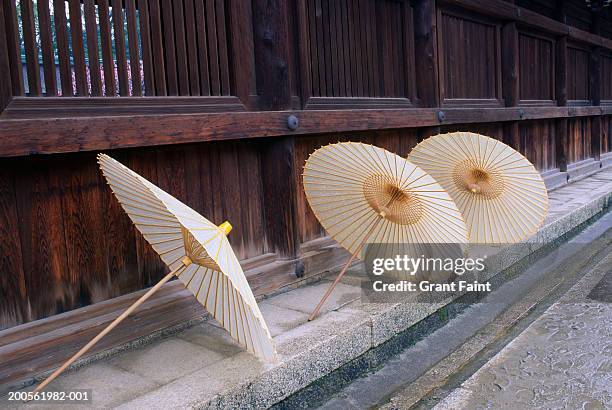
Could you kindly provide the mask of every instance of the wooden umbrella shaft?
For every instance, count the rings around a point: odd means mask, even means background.
[[[169,273],[143,295],[133,304],[111,323],[88,343],[82,348],[59,368],[56,370],[33,391],[34,393],[43,389],[73,363],[77,360],[90,349],[100,340],[143,303],[159,289],[164,284],[170,280],[179,270],[185,266],[183,264]]]
[[[370,229],[366,234],[357,248],[352,254],[349,259],[346,263],[343,268],[316,307],[309,317],[307,321],[312,321],[318,314],[327,299],[331,294],[354,260],[359,253],[374,230],[380,221],[384,218],[385,214],[384,211],[380,213],[381,218],[375,221]]]

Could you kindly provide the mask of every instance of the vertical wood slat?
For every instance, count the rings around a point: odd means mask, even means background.
[[[98,5],[101,46],[103,66],[105,90],[105,95],[108,97],[112,97],[116,96],[115,66],[112,47],[112,36],[110,22],[109,0],[98,0]]]
[[[140,58],[137,27],[136,10],[136,0],[125,0],[126,8],[129,52],[130,58],[130,66],[132,90],[132,96],[141,96],[142,94]]]
[[[53,0],[56,36],[60,74],[60,78],[62,90],[62,96],[72,96],[73,94],[72,72],[70,60],[69,45],[69,41],[67,31],[67,25],[65,3],[63,0]]]
[[[198,52],[200,67],[200,83],[201,95],[211,95],[211,90],[209,72],[209,63],[208,46],[206,22],[206,16],[204,0],[195,0],[195,17],[198,40]]]
[[[177,96],[179,91],[177,75],[176,48],[174,38],[174,26],[173,17],[172,2],[164,0],[160,0],[163,23],[163,41],[166,65],[167,87],[167,94],[173,96]]]
[[[26,57],[26,62],[28,85],[28,94],[31,96],[40,96],[41,94],[40,72],[38,58],[38,48],[36,40],[36,27],[34,17],[33,5],[32,0],[21,0],[20,2],[21,8],[23,39]]]
[[[319,86],[319,92],[318,96],[324,96],[329,95],[328,90],[328,84],[331,91],[331,81],[329,78],[328,61],[328,57],[326,54],[325,38],[324,33],[325,33],[323,25],[323,7],[321,1],[323,0],[315,0],[314,5],[314,22],[316,29],[316,37],[317,41],[315,47],[318,58]]]
[[[144,81],[144,94],[148,96],[152,96],[156,95],[155,88],[155,82],[152,53],[151,44],[151,34],[148,5],[148,0],[138,0],[139,19],[143,67]]]
[[[299,53],[300,75],[301,79],[300,83],[301,87],[300,94],[304,102],[308,100],[313,93],[314,75],[313,70],[316,70],[316,62],[311,63],[311,56],[315,57],[312,53],[311,43],[312,35],[310,21],[310,17],[307,0],[299,0],[297,4],[298,12],[298,33]],[[316,81],[318,82],[318,72]]]
[[[173,1],[174,31],[174,39],[176,50],[176,55],[177,75],[179,90],[179,95],[185,96],[189,94],[189,81],[187,53],[185,35],[185,24],[183,2],[181,1]]]
[[[99,58],[98,35],[95,0],[84,0],[84,8],[85,22],[87,37],[87,42],[89,66],[89,74],[91,86],[91,96],[102,96],[102,84]]]
[[[53,35],[50,16],[49,0],[38,0],[37,4],[40,33],[40,39],[43,63],[45,88],[45,96],[57,96],[57,85],[55,59],[53,40]]]
[[[330,26],[328,0],[321,0],[320,5],[320,23],[322,30],[323,47],[322,48],[325,77],[325,96],[334,96],[334,90],[333,67],[332,57]]]
[[[189,95],[200,95],[200,91],[199,66],[197,50],[198,48],[196,28],[195,12],[193,0],[186,0],[184,5],[185,25],[185,33],[188,65],[189,81]]]
[[[221,83],[219,67],[219,60],[217,44],[217,31],[215,13],[215,0],[205,0],[206,12],[206,21],[207,35],[209,47],[208,46],[209,56],[209,67],[210,81],[211,95],[221,95]]]
[[[335,5],[338,1],[330,0],[326,0],[327,16],[327,24],[329,35],[329,44],[330,50],[329,55],[331,66],[331,78],[332,84],[331,91],[333,96],[340,96],[341,94],[339,74],[339,63],[338,61],[339,53],[337,41],[337,34],[334,29],[336,25],[335,18]]]
[[[219,68],[221,91],[220,95],[231,95],[230,84],[230,76],[228,60],[227,37],[226,28],[225,9],[224,5],[226,0],[215,0],[215,10],[217,33],[217,41],[220,65]]]
[[[84,46],[83,41],[83,32],[81,14],[81,4],[80,0],[69,0],[70,22],[73,63],[75,73],[76,91],[76,96],[87,96],[88,94],[87,76],[86,71]]]
[[[341,5],[341,12],[343,25],[341,26],[344,48],[344,65],[345,79],[346,95],[350,97],[354,94],[352,89],[354,82],[354,58],[353,54],[354,50],[351,48],[352,44],[350,36],[350,26],[348,5],[346,0],[342,0]]]
[[[402,28],[403,32],[402,39],[403,37],[403,59],[401,63],[404,68],[406,77],[404,86],[403,95],[409,98],[413,101],[415,100],[414,92],[415,88],[414,86],[416,82],[414,68],[414,41],[413,30],[414,26],[413,19],[412,10],[409,3],[402,3],[401,6],[403,10],[403,24]]]
[[[350,10],[350,21],[354,23],[351,28],[355,51],[354,56],[356,62],[355,67],[356,89],[354,89],[354,96],[366,96],[364,85],[365,81],[364,76],[363,54],[364,52],[361,41],[361,32],[360,15],[359,0],[350,0],[351,5]]]
[[[336,0],[330,5],[333,11],[334,20],[332,22],[332,27],[334,27],[335,31],[332,38],[336,43],[335,52],[338,75],[338,95],[342,97],[347,96],[345,78],[344,45],[342,31],[343,22],[342,21],[341,0]]]
[[[155,82],[155,94],[159,96],[163,96],[168,95],[166,79],[166,70],[163,49],[163,42],[161,22],[161,12],[159,0],[148,0],[149,6],[149,19],[151,31],[151,44],[153,67]]]
[[[6,32],[4,29],[0,29],[0,72],[5,73],[10,73],[10,62]],[[12,79],[9,74],[5,80],[0,82],[0,113],[4,110],[9,103],[12,97]],[[4,5],[0,2],[0,28],[6,27],[5,22]]]
[[[129,84],[127,67],[124,22],[122,4],[122,0],[112,0],[112,12],[116,61],[119,86],[119,92],[121,96],[129,96]]]
[[[16,2],[13,0],[3,0],[4,19],[6,30],[6,40],[11,79],[12,95],[19,96],[24,94],[23,78],[20,46],[18,24],[16,10]]]

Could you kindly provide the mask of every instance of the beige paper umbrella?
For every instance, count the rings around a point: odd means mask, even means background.
[[[226,221],[218,227],[178,200],[107,155],[100,154],[98,158],[102,171],[115,195],[137,228],[172,271],[166,276],[39,386],[36,391],[40,390],[83,354],[171,278],[176,276],[206,309],[230,334],[240,344],[258,357],[268,361],[274,357],[275,351],[271,336],[241,267],[226,237],[232,226]]]
[[[449,195],[434,179],[420,168],[403,158],[380,148],[368,144],[348,142],[328,145],[313,152],[306,162],[303,175],[305,193],[312,210],[327,233],[352,254],[349,260],[310,317],[314,318],[329,295],[366,243],[387,244],[411,243],[456,244],[467,243],[467,229],[460,212]]]
[[[463,214],[470,233],[470,242],[484,244],[516,243],[525,239],[536,232],[543,222],[547,214],[548,202],[547,190],[540,175],[531,163],[521,154],[504,143],[482,135],[466,132],[455,132],[431,137],[421,142],[410,152],[408,159],[422,168],[434,177],[449,193]]]

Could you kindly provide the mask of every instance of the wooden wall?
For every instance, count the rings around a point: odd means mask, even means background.
[[[371,143],[405,156],[417,142],[438,132],[469,131],[485,134],[514,146],[542,171],[566,170],[566,165],[610,153],[612,128],[612,35],[609,11],[594,17],[581,0],[556,1],[476,2],[465,0],[171,0],[53,2],[58,23],[53,26],[61,54],[53,58],[49,42],[51,26],[42,11],[40,25],[24,25],[25,72],[18,51],[15,0],[3,0],[0,15],[0,98],[0,330],[115,297],[152,285],[167,269],[131,225],[102,178],[95,161],[96,152],[105,151],[215,222],[230,221],[234,227],[229,239],[245,265],[265,256],[272,262],[302,260],[302,249],[325,235],[305,200],[301,179],[302,166],[310,153],[322,145],[351,139]],[[294,280],[298,270],[286,272],[262,267],[250,279],[267,292]],[[81,32],[101,30],[100,44],[94,37],[84,44],[69,36],[64,26],[77,28],[82,20],[63,17],[80,12],[85,16]],[[33,18],[33,2],[22,0],[27,18]],[[94,17],[101,9],[111,14],[96,25]],[[290,114],[298,118],[297,128],[287,127]],[[128,59],[132,49],[140,52],[141,60]],[[86,57],[97,47],[100,59]],[[134,35],[136,28],[142,33],[140,43]],[[113,33],[128,30],[119,40]]]

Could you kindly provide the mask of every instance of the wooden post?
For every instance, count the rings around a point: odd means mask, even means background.
[[[601,82],[601,47],[595,47],[591,50],[589,65],[589,80],[591,104],[594,106],[600,106],[601,92],[600,86]],[[602,148],[602,121],[601,116],[596,116],[591,119],[592,123],[591,130],[591,154],[595,160],[600,160]],[[593,34],[600,35],[600,13],[592,12],[592,18],[591,31]]]
[[[502,61],[502,91],[506,107],[514,107],[518,105],[520,97],[519,92],[519,37],[516,22],[512,21],[507,23],[503,26],[501,35]],[[517,150],[520,148],[519,123],[515,121],[504,123],[503,135],[503,139],[505,143]]]
[[[502,89],[506,107],[516,106],[519,101],[519,38],[516,22],[507,22],[502,29],[502,81]]]
[[[10,67],[8,46],[5,28],[4,8],[2,3],[0,3],[0,73],[10,73]],[[12,88],[10,76],[3,74],[4,78],[0,83],[0,113],[6,108],[9,103],[12,96]]]
[[[261,144],[261,170],[264,198],[266,237],[269,250],[278,254],[282,259],[297,259],[299,247],[296,217],[296,183],[298,175],[294,162],[294,136],[271,138]],[[288,4],[285,0],[255,0],[253,3],[254,41],[258,98],[258,109],[277,111],[288,110],[291,105],[291,96],[289,79]],[[287,133],[292,132],[287,127]]]
[[[439,90],[438,75],[436,21],[436,9],[435,0],[417,0],[414,7],[415,52],[415,69],[417,89],[417,97],[420,101],[421,107],[435,107],[439,106]]]
[[[290,108],[291,98],[289,79],[289,70],[288,15],[288,2],[284,0],[254,0],[253,4],[254,22],[254,40],[257,86],[259,97],[259,109],[264,110],[282,110]]]
[[[555,79],[555,89],[557,106],[567,106],[567,36],[562,36],[557,39],[556,48]],[[556,166],[563,172],[567,171],[568,130],[568,122],[567,118],[561,118],[555,121],[555,146]]]

